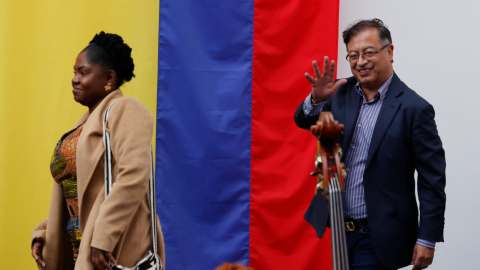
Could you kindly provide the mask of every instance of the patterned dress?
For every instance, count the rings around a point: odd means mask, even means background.
[[[74,262],[77,258],[81,239],[81,234],[79,226],[77,185],[76,162],[76,151],[78,140],[83,129],[84,123],[78,127],[64,134],[56,145],[51,161],[50,167],[52,175],[55,181],[62,187],[66,201],[68,210],[70,215],[70,219],[66,228],[71,237],[73,248]]]

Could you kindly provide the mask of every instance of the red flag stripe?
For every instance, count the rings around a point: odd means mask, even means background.
[[[256,270],[281,269],[331,269],[330,237],[328,230],[323,239],[318,239],[313,228],[302,218],[314,193],[316,179],[307,175],[313,170],[315,147],[315,139],[309,132],[296,127],[293,118],[295,109],[310,91],[310,85],[303,75],[307,71],[313,74],[311,61],[315,59],[322,64],[323,56],[328,55],[332,59],[337,60],[339,2],[323,0],[256,0],[254,7],[254,24],[252,88],[251,183],[250,233],[250,266]]]

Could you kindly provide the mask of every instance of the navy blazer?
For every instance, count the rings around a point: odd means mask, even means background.
[[[435,122],[433,106],[407,86],[394,74],[375,125],[367,158],[363,180],[368,219],[373,244],[380,261],[388,268],[397,269],[410,264],[417,238],[436,242],[443,242],[444,216],[446,199],[445,190],[445,155]],[[354,77],[350,77],[334,96],[326,101],[322,110],[331,111],[335,119],[345,125],[345,132],[337,141],[346,152],[352,139],[357,118],[363,99],[354,88],[357,82]],[[304,217],[315,229],[319,238],[323,236],[327,223],[329,209],[323,195],[315,195]],[[318,115],[308,117],[303,114],[303,101],[295,112],[295,122],[300,128],[309,129],[318,119]],[[415,196],[415,184],[414,173],[416,169],[418,176],[417,190],[420,207],[420,220],[418,220],[419,212]]]

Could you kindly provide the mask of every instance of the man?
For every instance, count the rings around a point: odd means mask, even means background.
[[[308,129],[316,122],[321,111],[330,111],[338,122],[345,124],[345,132],[337,141],[346,153],[343,158],[347,171],[345,182],[344,211],[346,222],[353,222],[355,231],[346,231],[350,269],[397,269],[413,263],[413,270],[427,268],[433,261],[435,242],[443,242],[445,200],[445,157],[434,119],[434,110],[431,105],[402,82],[393,70],[393,47],[390,32],[379,19],[358,21],[343,32],[343,38],[347,48],[347,56],[353,77],[333,81],[335,62],[325,57],[322,76],[315,61],[313,66],[316,77],[305,74],[312,85],[312,92],[298,108],[295,114],[295,122],[300,128]],[[328,207],[322,195],[315,195],[304,218],[316,229],[318,237],[322,237],[328,220]],[[418,197],[420,204],[420,221],[415,195],[415,169],[418,174]]]

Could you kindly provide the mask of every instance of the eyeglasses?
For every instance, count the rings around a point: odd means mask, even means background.
[[[368,50],[363,53],[363,54],[354,53],[346,56],[346,60],[350,62],[357,62],[359,59],[361,54],[365,60],[369,60],[373,58],[376,55],[389,46],[391,44],[387,44],[377,51],[370,51]]]

